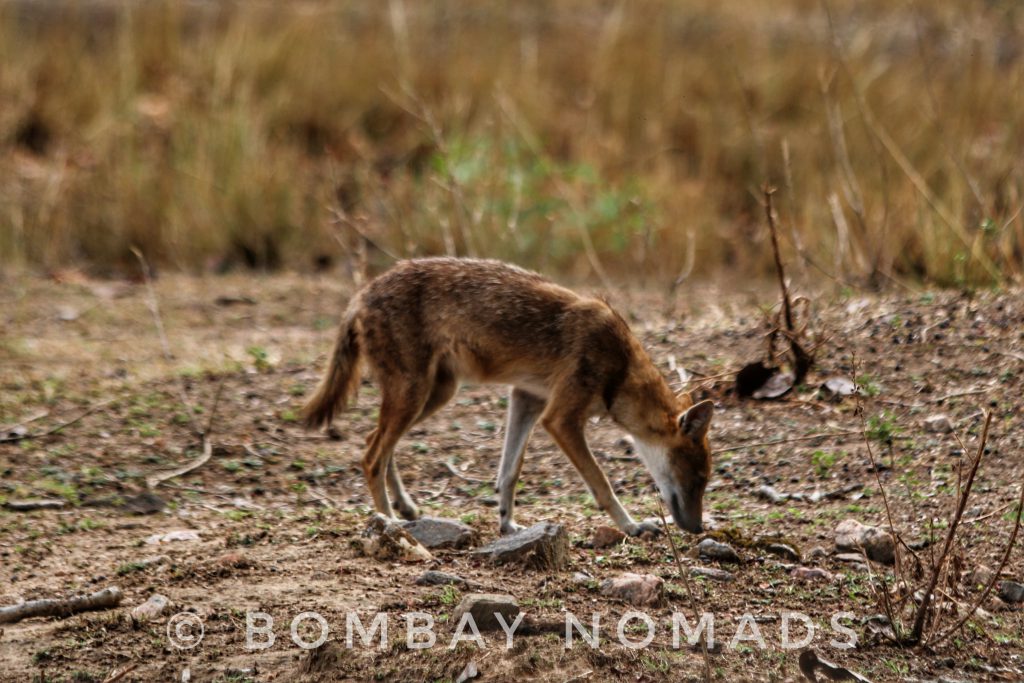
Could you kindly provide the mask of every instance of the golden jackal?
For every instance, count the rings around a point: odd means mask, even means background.
[[[514,533],[514,497],[527,440],[538,419],[580,473],[599,504],[625,533],[635,535],[659,529],[650,522],[636,522],[620,503],[589,448],[583,431],[589,416],[608,415],[634,437],[639,456],[652,475],[678,527],[698,534],[702,529],[702,498],[710,473],[710,451],[707,438],[713,407],[711,400],[694,405],[689,394],[675,395],[623,320],[605,301],[582,297],[533,273],[498,261],[449,258],[405,260],[355,293],[343,316],[333,352],[321,384],[303,410],[307,426],[326,426],[358,388],[360,362],[365,363],[378,383],[382,399],[378,425],[369,436],[362,464],[377,512],[393,517],[384,476],[402,516],[412,520],[419,512],[404,488],[392,454],[398,441],[411,426],[433,414],[453,397],[461,380],[512,385],[498,480],[501,534]]]

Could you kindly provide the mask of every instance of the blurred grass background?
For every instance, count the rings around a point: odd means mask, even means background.
[[[1024,110],[1024,7],[1015,1],[731,0],[586,2],[582,0],[236,2],[0,0],[0,267],[51,270],[74,266],[102,276],[135,272],[132,244],[162,268],[220,272],[234,267],[320,269],[404,256],[445,253],[493,256],[552,272],[661,284],[721,271],[756,276],[772,267],[759,191],[766,179],[780,189],[774,201],[794,274],[878,287],[901,279],[960,285],[1007,283],[1021,278],[1024,247],[1022,125]]]

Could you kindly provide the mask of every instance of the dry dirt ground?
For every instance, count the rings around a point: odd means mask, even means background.
[[[466,551],[439,551],[430,567],[460,574],[483,590],[512,593],[533,624],[561,625],[568,610],[589,626],[594,613],[600,614],[601,644],[593,649],[579,639],[567,650],[562,629],[516,637],[510,651],[495,634],[449,649],[460,590],[415,585],[424,565],[381,562],[363,557],[353,543],[367,523],[368,499],[358,462],[364,437],[375,423],[376,391],[364,382],[357,405],[340,420],[341,440],[305,432],[294,420],[305,395],[313,387],[349,288],[339,279],[290,277],[161,278],[155,283],[174,361],[165,361],[141,284],[91,281],[71,273],[57,280],[6,276],[0,283],[0,425],[35,434],[94,410],[53,434],[0,445],[0,502],[36,497],[63,498],[64,509],[19,512],[0,508],[0,606],[118,586],[125,594],[121,609],[8,624],[0,634],[0,681],[103,681],[135,666],[121,681],[453,681],[471,660],[484,680],[703,680],[705,656],[685,644],[672,647],[672,612],[694,613],[666,538],[631,539],[610,549],[587,549],[595,528],[607,523],[566,461],[540,429],[530,444],[518,499],[521,524],[551,520],[566,525],[573,543],[570,568],[558,573],[490,566]],[[983,613],[934,649],[894,647],[866,619],[883,611],[876,583],[889,569],[873,563],[868,569],[836,558],[833,530],[845,518],[886,525],[883,485],[895,525],[925,566],[937,554],[954,506],[962,450],[953,435],[924,431],[927,416],[948,414],[972,455],[985,409],[994,413],[987,452],[965,514],[964,537],[941,593],[963,607],[979,594],[959,578],[981,565],[998,566],[1023,479],[1024,304],[1018,292],[916,292],[882,297],[851,293],[818,296],[819,325],[828,335],[808,385],[780,401],[739,400],[723,379],[701,392],[717,401],[712,444],[719,452],[705,506],[711,535],[729,539],[744,557],[727,584],[704,578],[690,580],[697,609],[713,614],[719,651],[709,654],[712,677],[727,681],[801,681],[796,651],[781,649],[781,613],[792,609],[809,615],[817,626],[813,648],[872,680],[1024,680],[1024,614],[1016,607],[989,596]],[[500,452],[505,390],[501,387],[464,387],[450,406],[405,439],[397,455],[409,490],[427,514],[461,519],[477,529],[485,542],[497,536],[492,482]],[[772,286],[736,292],[731,284],[688,288],[670,306],[660,294],[617,293],[616,302],[668,377],[670,357],[691,372],[714,377],[761,356],[765,308],[777,298]],[[655,625],[652,645],[633,650],[618,643],[615,625],[631,607],[602,597],[599,583],[629,570],[666,579],[666,604],[647,610]],[[653,485],[612,423],[598,422],[590,430],[593,447],[624,502],[638,518],[658,514]],[[204,466],[156,488],[168,507],[148,516],[118,506],[153,474],[180,466],[198,455],[179,390],[182,381],[204,424],[223,381],[221,399],[212,423],[214,455]],[[331,644],[312,656],[292,643],[288,626],[297,614],[315,610],[329,622]],[[376,611],[389,613],[387,647],[345,646],[346,613],[353,611],[367,624]],[[204,640],[191,650],[176,649],[168,636],[168,616],[190,611],[204,622]],[[438,644],[432,649],[407,649],[404,612],[433,614]],[[804,556],[799,564],[824,568],[832,577],[801,581],[788,573],[794,561],[765,552],[765,541],[779,536]],[[272,614],[276,642],[264,651],[246,649],[246,611]],[[826,377],[857,375],[863,388],[863,418],[852,398],[829,400],[817,388]],[[132,622],[126,611],[155,593],[168,596],[174,608],[153,623]],[[859,646],[845,651],[832,647],[831,615],[850,611]],[[694,555],[699,537],[675,533],[684,567],[719,566]],[[752,615],[766,644],[733,640],[742,614]],[[199,539],[149,545],[154,533],[194,529]],[[1003,573],[1024,580],[1024,551],[1018,544]],[[765,483],[796,497],[775,504],[757,495]],[[846,433],[773,445],[753,444],[833,433]],[[639,641],[645,629],[632,621],[625,634]],[[906,578],[917,586],[912,557],[907,554]],[[880,471],[870,468],[869,442]]]

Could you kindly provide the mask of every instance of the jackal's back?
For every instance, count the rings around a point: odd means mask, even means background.
[[[633,339],[626,325],[604,301],[581,296],[534,273],[499,261],[447,258],[405,260],[367,285],[359,295],[361,332],[375,364],[383,364],[385,370],[412,371],[441,352],[455,364],[455,373],[483,380],[510,381],[521,375],[535,375],[539,381],[557,372],[559,359],[578,357],[581,345],[618,355],[617,362],[624,363]]]

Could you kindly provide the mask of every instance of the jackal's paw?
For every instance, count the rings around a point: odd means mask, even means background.
[[[638,523],[634,523],[625,529],[626,533],[632,537],[636,537],[645,535],[658,536],[662,533],[662,529],[660,525],[651,521],[643,521]]]
[[[522,526],[513,522],[507,522],[500,525],[500,536],[507,536],[512,535],[526,528]]]

